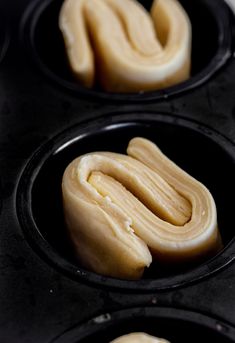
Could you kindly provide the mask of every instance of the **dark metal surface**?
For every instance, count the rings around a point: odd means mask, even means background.
[[[226,60],[210,78],[196,87],[170,96],[166,91],[150,95],[108,97],[101,92],[72,91],[53,80],[40,69],[29,44],[30,25],[26,21],[25,11],[30,1],[22,1],[14,3],[14,10],[9,2],[2,0],[0,16],[6,23],[10,37],[10,42],[0,65],[0,269],[0,343],[42,343],[50,342],[72,327],[79,331],[87,322],[100,315],[133,308],[152,307],[158,317],[168,308],[174,308],[170,313],[173,317],[178,309],[198,313],[191,316],[193,321],[204,321],[203,325],[216,332],[225,332],[225,337],[216,336],[214,341],[223,342],[235,341],[234,329],[235,325],[235,293],[234,234],[233,209],[231,205],[229,209],[230,219],[222,223],[226,245],[224,252],[217,258],[191,271],[192,279],[185,284],[182,273],[173,277],[182,280],[175,288],[170,275],[164,277],[159,281],[154,277],[155,287],[151,288],[148,283],[148,279],[144,279],[141,286],[116,286],[121,282],[104,278],[92,278],[88,272],[82,271],[90,277],[73,275],[68,266],[74,266],[63,253],[58,253],[57,247],[52,247],[51,241],[60,234],[57,218],[53,224],[53,217],[48,218],[51,236],[44,236],[41,223],[46,223],[46,218],[36,223],[40,229],[37,233],[33,224],[31,232],[24,221],[29,206],[25,192],[33,179],[27,184],[26,171],[40,171],[40,162],[63,143],[67,141],[82,129],[92,127],[101,132],[101,123],[114,124],[112,133],[117,136],[117,119],[112,119],[112,115],[118,113],[119,122],[127,121],[128,116],[135,122],[142,121],[144,126],[150,117],[161,123],[159,132],[170,132],[163,129],[169,115],[168,125],[183,127],[188,122],[195,135],[195,140],[199,139],[199,151],[196,151],[196,143],[182,132],[181,142],[176,144],[183,150],[182,161],[186,163],[185,155],[198,161],[201,153],[206,166],[211,170],[211,178],[202,173],[216,192],[223,195],[224,199],[219,199],[221,208],[234,203],[232,195],[235,186],[232,178],[235,153],[235,63],[233,55],[234,38],[229,30],[226,37]],[[39,184],[35,200],[39,210],[35,218],[39,218],[48,205],[43,205],[48,196],[48,189],[43,189],[43,182]],[[208,59],[220,42],[221,35],[214,37],[209,27],[211,39],[208,43]],[[232,25],[234,18],[223,4],[222,13],[227,19],[224,25]],[[216,7],[223,0],[207,0],[205,3]],[[203,53],[197,45],[194,52],[194,61]],[[125,142],[120,130],[118,149]],[[53,44],[44,32],[42,37],[48,45]],[[204,146],[209,149],[208,161],[202,151]],[[170,145],[170,136],[166,140],[162,134],[161,142],[165,147],[165,141]],[[190,146],[192,145],[198,156],[190,156]],[[201,61],[201,70],[206,71],[206,62]],[[200,68],[195,64],[195,78]],[[58,255],[64,261],[64,266],[55,261],[60,261]],[[174,140],[177,136],[176,128],[172,132]],[[117,315],[105,317],[108,321]],[[89,140],[81,142],[85,146]],[[183,312],[178,312],[180,319]],[[51,56],[56,60],[58,55]],[[86,124],[92,120],[94,124]]]

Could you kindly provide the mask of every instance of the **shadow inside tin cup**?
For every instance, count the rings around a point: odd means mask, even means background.
[[[49,261],[73,277],[106,286],[146,290],[173,287],[205,277],[218,270],[229,263],[234,255],[230,249],[234,235],[232,228],[235,187],[234,179],[235,167],[235,148],[227,139],[202,125],[166,114],[148,114],[138,114],[116,115],[89,122],[66,131],[48,143],[38,151],[26,167],[18,187],[17,198],[18,215],[25,233],[33,244],[34,248]],[[207,186],[214,198],[217,206],[218,218],[218,223],[225,249],[216,256],[203,263],[180,266],[179,268],[163,267],[154,262],[147,270],[142,279],[136,282],[105,277],[86,270],[80,266],[76,259],[64,224],[61,188],[61,183],[64,170],[73,159],[85,153],[96,151],[108,151],[125,153],[129,140],[136,136],[145,137],[155,142],[166,155],[186,171]]]
[[[60,9],[62,4],[61,0],[56,1],[52,0],[40,0],[37,4],[29,9],[26,13],[23,23],[23,34],[28,46],[29,51],[40,70],[51,79],[64,88],[73,92],[104,99],[130,101],[141,101],[154,99],[158,99],[190,89],[201,84],[207,80],[219,69],[223,66],[231,55],[232,47],[231,14],[225,2],[218,0],[181,0],[182,4],[186,10],[190,18],[192,25],[192,66],[191,77],[189,80],[163,90],[140,93],[117,94],[104,92],[100,89],[87,89],[79,85],[78,81],[74,78],[69,68],[62,36],[58,26],[58,18]],[[146,0],[142,0],[141,3],[149,10],[152,1]]]
[[[95,318],[86,323],[76,327],[72,328],[51,341],[51,343],[90,343],[99,342],[108,343],[121,336],[134,332],[144,332],[153,336],[166,339],[173,343],[182,343],[214,342],[225,343],[234,342],[235,334],[235,330],[227,325],[207,316],[198,313],[171,308],[165,308],[159,307],[157,308],[138,308],[123,310],[118,312],[105,314]]]

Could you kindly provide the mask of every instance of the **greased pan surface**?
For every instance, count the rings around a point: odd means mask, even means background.
[[[1,3],[1,16],[6,20],[0,33],[10,32],[10,42],[7,46],[0,37],[0,51],[4,51],[0,65],[0,259],[1,280],[0,285],[0,342],[94,342],[96,337],[107,342],[116,334],[126,332],[127,328],[135,330],[137,325],[151,333],[164,334],[170,328],[168,337],[174,342],[188,338],[191,330],[198,338],[206,337],[217,342],[235,342],[235,299],[233,293],[235,278],[234,253],[234,225],[233,212],[235,141],[235,95],[234,26],[234,17],[222,0],[199,1],[197,7],[194,1],[182,2],[189,11],[193,22],[193,76],[188,82],[170,89],[143,94],[113,95],[107,94],[98,89],[89,91],[74,84],[58,52],[62,49],[57,27],[53,27],[61,1],[25,1],[15,4],[14,12],[6,0]],[[78,154],[94,150],[108,149],[124,152],[127,140],[137,134],[150,138],[161,146],[169,156],[208,186],[218,203],[218,218],[225,247],[222,252],[205,263],[182,270],[157,271],[154,267],[137,283],[101,277],[84,269],[74,259],[65,238],[59,185],[62,172],[67,163]],[[185,326],[189,328],[183,338],[182,331]],[[150,1],[142,2],[149,8]]]

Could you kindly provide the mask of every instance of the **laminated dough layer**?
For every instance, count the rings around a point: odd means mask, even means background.
[[[111,92],[136,92],[160,89],[174,85],[189,78],[191,63],[191,24],[186,12],[177,0],[154,0],[152,6],[150,14],[142,7],[138,1],[130,0],[65,0],[61,9],[59,17],[59,26],[64,38],[68,58],[72,71],[81,84],[87,87],[93,87],[97,80],[104,90]]]
[[[185,263],[199,260],[217,253],[222,246],[220,235],[217,225],[217,216],[215,203],[211,194],[207,188],[184,171],[165,156],[155,144],[146,139],[137,137],[130,141],[127,150],[127,155],[109,152],[94,152],[78,157],[66,168],[63,178],[62,184],[64,211],[66,224],[78,257],[84,266],[93,271],[101,274],[124,279],[137,279],[141,277],[145,268],[149,266],[153,259],[163,264]]]

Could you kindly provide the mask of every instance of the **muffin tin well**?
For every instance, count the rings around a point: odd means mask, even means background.
[[[223,1],[217,0],[203,0],[193,1],[181,0],[182,4],[186,10],[190,18],[192,25],[192,70],[190,79],[177,85],[158,91],[145,92],[138,94],[133,93],[129,94],[117,94],[107,93],[99,89],[87,89],[79,85],[73,77],[68,65],[63,39],[58,26],[58,15],[63,1],[43,0],[31,5],[26,14],[23,21],[22,26],[23,35],[30,54],[38,67],[44,74],[64,88],[77,94],[97,97],[108,100],[139,101],[162,98],[188,90],[200,85],[214,75],[228,60],[232,54],[232,25],[231,14],[227,6]],[[149,10],[151,1],[142,1],[142,4]]]
[[[234,329],[225,324],[207,316],[198,313],[171,308],[163,308],[137,308],[125,310],[113,313],[108,313],[95,318],[84,324],[66,331],[65,333],[52,340],[51,343],[93,343],[97,341],[107,343],[116,338],[132,332],[144,332],[157,337],[166,339],[173,343],[188,343],[186,342],[197,343],[200,341],[211,341],[221,343],[228,343],[233,342]]]
[[[231,260],[231,251],[229,247],[234,237],[230,224],[233,218],[233,195],[235,191],[235,186],[233,181],[235,169],[235,149],[233,144],[217,133],[197,123],[182,119],[176,119],[173,115],[152,113],[124,114],[110,116],[83,124],[64,132],[50,141],[37,152],[27,166],[20,181],[17,200],[18,214],[23,228],[28,238],[32,240],[36,250],[40,252],[65,273],[69,273],[73,277],[105,286],[142,290],[162,289],[177,286],[203,277],[221,268]],[[209,188],[217,205],[219,226],[225,249],[215,257],[198,266],[189,266],[183,269],[164,268],[164,272],[158,265],[150,267],[146,272],[142,280],[135,282],[104,277],[83,269],[75,259],[67,236],[63,218],[61,187],[62,175],[67,165],[75,158],[87,152],[100,151],[110,151],[124,153],[129,140],[137,135],[148,138],[157,144],[165,154]]]

